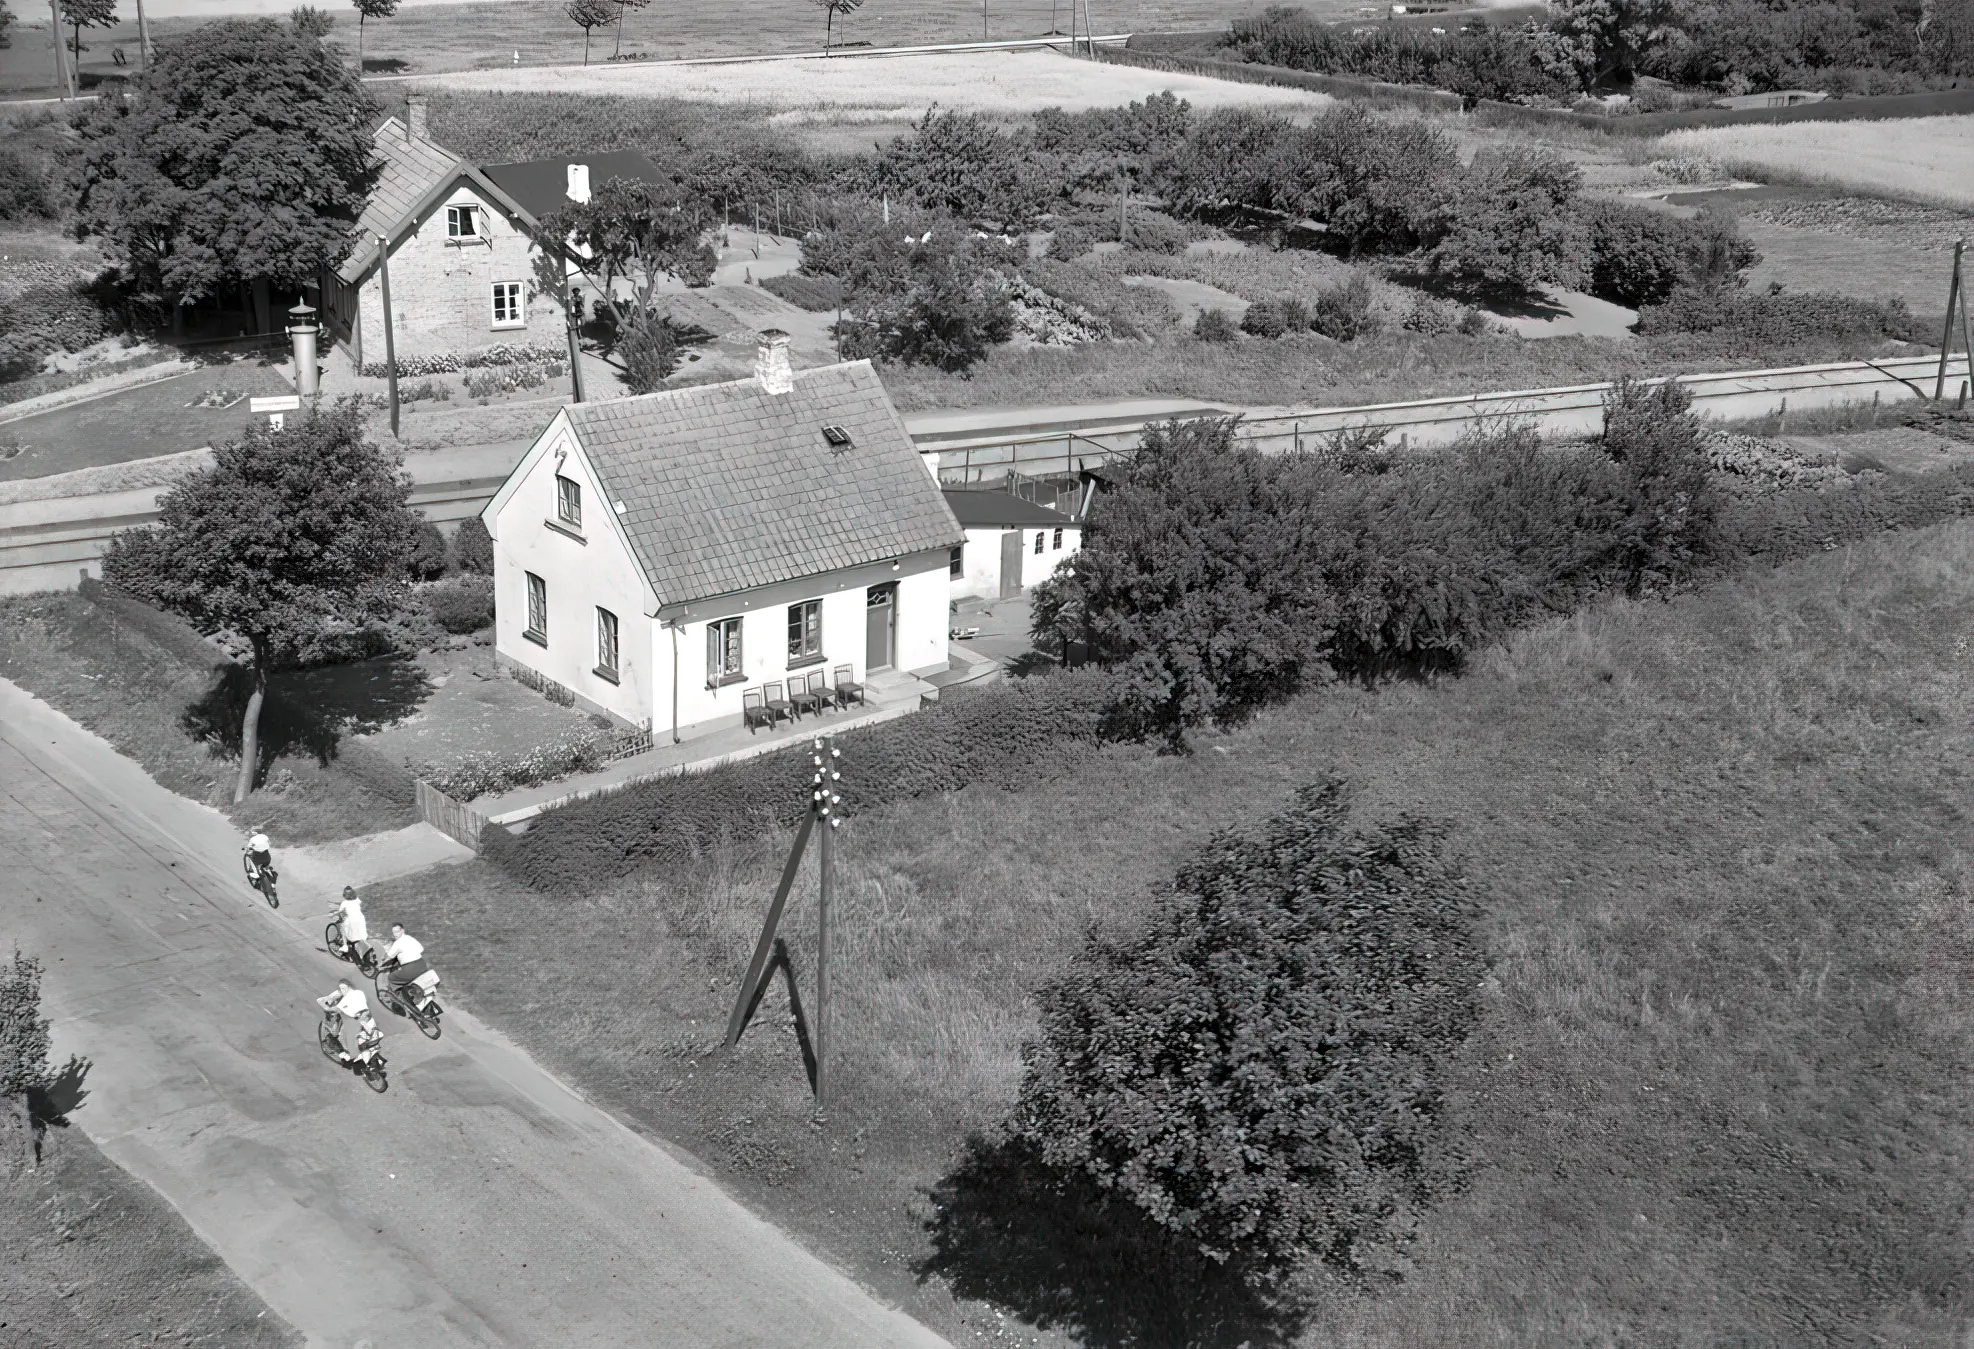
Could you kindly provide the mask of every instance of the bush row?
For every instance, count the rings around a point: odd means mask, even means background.
[[[655,781],[544,813],[523,835],[489,829],[484,841],[485,855],[534,888],[553,894],[576,895],[647,862],[684,860],[724,840],[744,840],[795,824],[807,806],[811,769],[805,745],[680,777]],[[1101,738],[1115,682],[1102,672],[1081,671],[1009,681],[955,694],[914,715],[845,732],[838,738],[844,807],[853,811],[981,783],[1011,789],[1029,784]]]
[[[1565,99],[1580,90],[1582,81],[1568,45],[1534,24],[1510,31],[1480,25],[1449,32],[1390,26],[1348,27],[1321,22],[1299,9],[1271,7],[1259,15],[1234,20],[1223,42],[1244,61],[1292,69],[1361,77],[1396,84],[1422,85],[1470,97],[1507,101]]]
[[[1873,346],[1884,341],[1912,341],[1921,336],[1915,319],[1902,299],[1874,300],[1825,292],[1750,292],[1731,285],[1677,285],[1661,302],[1641,309],[1637,330],[1642,336],[1678,332],[1730,332],[1760,346],[1792,344],[1810,332]]]
[[[413,766],[411,772],[455,800],[470,801],[482,796],[527,787],[602,768],[615,758],[618,735],[596,727],[587,727],[561,739],[514,755],[491,752],[469,753],[443,763],[421,763]]]
[[[844,301],[842,286],[835,278],[790,273],[762,278],[759,283],[762,288],[810,312],[829,312],[838,308]]]
[[[557,345],[497,344],[486,348],[467,352],[449,352],[424,355],[408,355],[395,360],[399,379],[449,373],[492,366],[525,366],[550,364],[567,358],[565,350]],[[390,372],[385,361],[363,363],[359,371],[364,377],[385,378]]]

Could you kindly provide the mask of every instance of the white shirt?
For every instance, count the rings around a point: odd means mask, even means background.
[[[407,933],[391,941],[384,951],[384,960],[396,960],[401,965],[407,965],[424,957],[424,948],[420,942]]]
[[[330,1008],[346,1017],[360,1019],[368,1014],[367,1001],[361,990],[353,986],[340,990],[340,996]]]
[[[367,922],[358,899],[350,899],[339,902],[340,922],[345,942],[360,942],[368,940],[367,931]]]

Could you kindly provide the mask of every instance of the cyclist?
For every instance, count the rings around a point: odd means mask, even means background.
[[[347,1064],[373,1050],[381,1041],[382,1035],[371,1014],[364,994],[346,978],[339,980],[337,990],[316,1000],[338,1044],[340,1061]],[[356,1049],[353,1053],[344,1037],[343,1027],[345,1020],[354,1020],[356,1024]]]
[[[392,988],[401,994],[406,992],[408,986],[428,972],[430,967],[425,958],[422,943],[407,934],[402,923],[393,923],[390,930],[392,938],[382,953],[382,968],[389,971]]]
[[[344,951],[352,953],[352,958],[360,961],[368,945],[367,920],[363,911],[360,898],[353,887],[344,886],[341,900],[333,914],[338,920],[343,940]]]
[[[271,843],[265,833],[257,832],[249,840],[247,846],[248,858],[255,871],[254,882],[257,886],[261,875],[272,869]]]

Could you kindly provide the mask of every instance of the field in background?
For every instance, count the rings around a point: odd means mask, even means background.
[[[812,1124],[780,983],[736,1055],[716,1052],[732,992],[788,839],[734,845],[554,904],[556,940],[539,942],[543,901],[482,862],[376,887],[373,910],[406,920],[441,957],[454,994],[608,1105],[692,1151],[752,1202],[958,1341],[976,1327],[1030,1344],[1170,1343],[1171,1290],[1103,1279],[1103,1233],[1055,1230],[1017,1195],[939,1210],[925,1196],[1008,1105],[1032,996],[1094,924],[1122,926],[1208,831],[1275,811],[1294,787],[1334,768],[1359,785],[1365,810],[1446,818],[1486,906],[1485,938],[1496,960],[1451,1110],[1474,1163],[1470,1189],[1424,1220],[1407,1277],[1380,1289],[1331,1291],[1308,1345],[1942,1342],[1963,1314],[1970,1273],[1957,1174],[1972,1142],[1965,982],[1974,972],[1963,742],[1974,703],[1974,573],[1974,523],[1870,541],[1673,601],[1615,602],[1515,638],[1457,681],[1314,693],[1179,758],[1126,747],[1064,758],[1056,775],[1018,793],[978,788],[853,817],[841,835],[834,1029],[836,1096],[825,1128]],[[784,928],[805,972],[814,940],[811,877]],[[933,1228],[952,1256],[928,1283]],[[1049,1330],[998,1322],[982,1298]]]
[[[1687,129],[1669,133],[1657,143],[1661,155],[1712,158],[1731,170],[1769,181],[1837,187],[1919,201],[1974,209],[1974,115],[1859,122],[1820,122]]]
[[[806,59],[797,61],[696,66],[595,68],[582,72],[531,70],[445,75],[430,82],[435,86],[471,90],[623,95],[745,105],[780,110],[770,122],[789,126],[815,122],[914,120],[931,105],[1018,116],[1056,105],[1071,110],[1117,106],[1169,90],[1202,111],[1234,105],[1313,110],[1333,102],[1328,96],[1300,90],[1222,81],[1198,76],[1094,63],[1047,50],[966,54],[928,54],[865,60]]]

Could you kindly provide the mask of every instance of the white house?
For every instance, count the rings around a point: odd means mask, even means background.
[[[868,361],[791,371],[786,333],[764,333],[754,378],[562,408],[481,513],[495,545],[497,657],[568,690],[582,708],[659,731],[741,718],[744,691],[821,671],[833,686],[844,665],[857,682],[887,668],[921,676],[948,668],[949,558],[962,533]]]
[[[1049,577],[1058,565],[1080,548],[1081,524],[1073,517],[1002,491],[975,489],[947,489],[943,496],[964,531],[964,542],[948,559],[951,598],[995,598],[1013,596]]]

